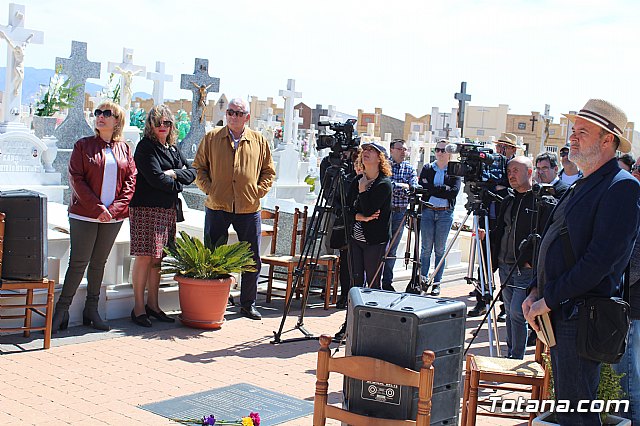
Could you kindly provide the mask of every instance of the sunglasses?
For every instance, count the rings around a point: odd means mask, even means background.
[[[234,116],[242,118],[246,113],[242,111],[238,111],[230,109],[228,109],[226,113],[230,117]]]
[[[167,120],[163,121],[161,121],[155,124],[155,127],[162,127],[160,126],[168,127],[172,127],[173,123],[171,121]]]
[[[636,171],[640,170],[640,164],[636,164],[631,167],[631,171]]]
[[[102,115],[106,118],[108,118],[112,116],[113,115],[111,110],[108,109],[104,110],[97,109],[94,111],[94,115],[96,118]]]
[[[446,149],[444,148],[434,148],[434,150],[437,154],[438,152],[441,153],[445,153],[446,151]]]
[[[560,153],[560,157],[564,157],[568,156],[569,151],[568,151],[564,150],[566,151],[561,151]]]

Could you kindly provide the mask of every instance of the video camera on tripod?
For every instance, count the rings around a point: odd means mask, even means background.
[[[319,135],[316,145],[316,149],[319,150],[327,148],[330,148],[333,153],[338,153],[359,147],[360,141],[360,137],[354,137],[354,133],[357,133],[354,128],[354,124],[358,121],[355,119],[348,119],[345,123],[322,121],[318,122],[318,127],[329,127],[329,130],[333,131],[333,134],[323,134]]]
[[[506,175],[506,169],[507,159],[503,155],[495,153],[492,149],[487,148],[480,144],[464,142],[466,143],[454,143],[448,144],[445,148],[446,152],[459,154],[460,158],[459,162],[450,161],[448,164],[447,173],[454,176],[462,177],[465,183],[471,182],[480,183],[498,183],[504,179]]]

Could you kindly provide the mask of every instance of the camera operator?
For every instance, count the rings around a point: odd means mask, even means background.
[[[512,189],[502,201],[495,228],[490,235],[493,267],[498,269],[502,288],[502,296],[506,312],[508,358],[523,359],[528,335],[527,326],[522,309],[522,303],[526,297],[526,290],[533,276],[533,245],[528,244],[521,248],[520,243],[527,239],[531,233],[543,229],[551,211],[552,204],[542,203],[536,204],[536,198],[532,190],[533,165],[530,159],[522,156],[512,158],[507,165],[507,175]],[[535,211],[539,213],[539,229],[536,230]],[[508,273],[515,264],[515,270],[507,282]],[[482,230],[479,234],[484,237]]]
[[[391,165],[392,173],[391,177],[393,192],[392,202],[391,227],[391,237],[395,236],[402,223],[403,218],[409,203],[410,188],[414,188],[418,185],[418,181],[416,171],[410,163],[405,160],[407,148],[406,143],[403,139],[395,139],[390,143],[391,151]],[[391,291],[395,291],[392,285],[393,277],[393,270],[396,260],[396,255],[397,249],[402,237],[403,230],[401,229],[394,241],[391,241],[385,262],[384,270],[382,280],[382,289]]]
[[[350,186],[347,197],[347,203],[348,211],[354,224],[349,240],[351,255],[352,274],[355,286],[363,286],[365,282],[365,273],[367,285],[371,288],[380,288],[381,274],[375,276],[385,252],[386,246],[390,239],[391,205],[392,196],[391,169],[384,147],[376,143],[366,143],[361,146],[362,150],[357,161],[362,161],[364,168],[363,173],[357,176]]]
[[[331,167],[331,160],[330,156],[325,156],[321,162],[320,167],[320,179],[323,185],[323,193],[335,208],[334,214],[327,216],[330,223],[328,227],[329,232],[325,241],[327,252],[335,249],[339,250],[339,261],[340,279],[341,294],[335,306],[339,309],[345,309],[347,302],[348,292],[350,288],[350,277],[347,244],[345,237],[343,214],[343,210],[339,193],[333,194],[329,193],[330,188],[335,187],[333,180],[339,178],[340,166]],[[356,176],[354,164],[359,154],[359,149],[355,147],[337,154],[342,166],[346,168],[344,185],[345,191],[348,189]]]
[[[426,277],[429,273],[431,252],[435,252],[435,265],[437,266],[443,257],[448,236],[453,220],[453,213],[456,200],[461,184],[461,177],[447,175],[447,166],[451,155],[444,150],[449,140],[443,139],[436,144],[435,151],[436,160],[432,163],[424,165],[420,173],[419,184],[427,191],[423,196],[421,220],[420,224],[421,236],[421,253],[420,257],[421,267],[421,275]],[[440,284],[444,270],[444,263],[434,277],[431,295],[436,296],[440,294]]]
[[[569,186],[558,177],[558,162],[557,157],[554,153],[546,152],[537,156],[535,160],[536,179],[539,183],[552,185],[555,192],[553,196],[559,200],[569,187]]]

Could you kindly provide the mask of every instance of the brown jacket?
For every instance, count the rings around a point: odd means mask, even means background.
[[[259,133],[246,127],[236,151],[227,126],[209,131],[201,141],[192,166],[197,169],[196,185],[208,196],[205,205],[211,210],[220,210],[231,213],[254,213],[260,210],[260,199],[266,195],[272,186],[275,175],[275,171],[270,149],[267,140]]]
[[[74,145],[69,164],[69,180],[72,192],[69,212],[78,215],[95,219],[106,210],[117,220],[128,217],[128,208],[135,189],[136,171],[135,163],[129,147],[124,141],[116,141],[112,143],[112,150],[118,166],[115,200],[107,209],[102,203],[100,199],[104,169],[104,157],[106,144],[100,137],[94,136],[80,139]]]

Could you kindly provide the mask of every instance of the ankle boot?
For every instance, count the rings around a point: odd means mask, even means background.
[[[97,307],[86,307],[83,311],[83,325],[92,325],[94,329],[105,331],[109,331],[110,327],[106,321],[102,320],[98,312]]]
[[[55,310],[52,320],[52,324],[51,333],[54,334],[58,332],[58,330],[65,330],[68,328],[69,316],[68,309],[62,309],[60,308]]]

